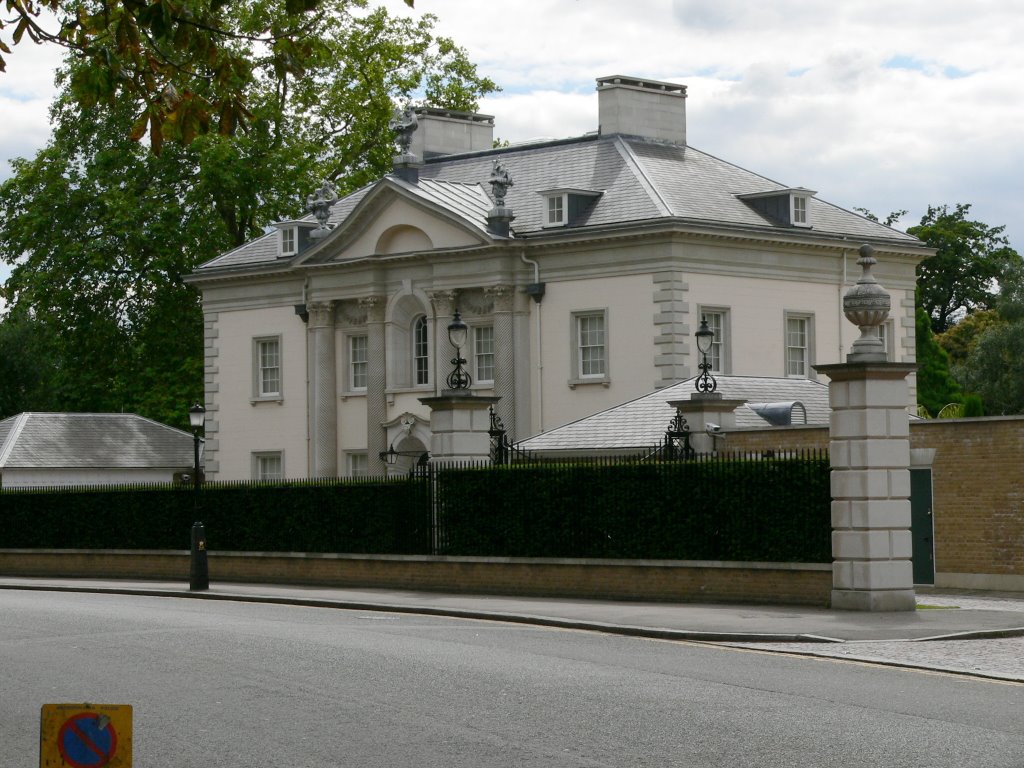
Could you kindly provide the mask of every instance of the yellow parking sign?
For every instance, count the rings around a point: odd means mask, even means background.
[[[130,768],[132,764],[132,707],[128,705],[81,704],[44,704],[41,709],[40,732],[40,768]]]

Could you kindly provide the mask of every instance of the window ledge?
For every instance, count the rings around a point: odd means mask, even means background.
[[[389,387],[385,389],[385,394],[391,396],[398,394],[418,393],[429,392],[434,392],[434,384],[429,384],[427,385],[421,385],[397,387]]]
[[[570,379],[567,383],[570,389],[574,389],[580,385],[601,385],[607,389],[610,385],[610,378],[606,376],[604,377],[584,378]]]
[[[249,403],[253,406],[269,403],[275,403],[279,405],[283,405],[283,396],[269,396],[267,397],[262,397],[252,398]]]

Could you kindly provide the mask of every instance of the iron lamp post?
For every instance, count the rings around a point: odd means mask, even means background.
[[[467,361],[462,357],[461,351],[468,341],[469,329],[461,317],[459,312],[456,308],[452,321],[448,326],[448,334],[450,342],[456,349],[456,355],[451,362],[454,368],[447,378],[448,390],[463,391],[468,390],[473,380],[464,367]]]
[[[696,344],[701,357],[701,361],[698,366],[701,372],[695,382],[695,387],[698,392],[705,393],[713,393],[717,388],[717,381],[710,373],[711,365],[708,361],[708,353],[711,349],[714,338],[714,333],[708,326],[706,318],[702,318],[700,327],[695,334]]]
[[[200,436],[200,430],[203,428],[205,420],[205,408],[197,401],[189,410],[189,420],[192,428],[194,441],[194,463],[193,480],[194,488],[198,490],[200,483],[200,468],[199,464]]]
[[[193,525],[191,533],[190,572],[190,590],[205,590],[209,588],[209,581],[205,531],[203,523],[197,520]],[[199,506],[200,474],[199,454],[200,448],[200,430],[204,427],[205,419],[205,408],[197,401],[189,410],[189,421],[193,431],[194,447],[193,492],[194,514],[198,518]]]

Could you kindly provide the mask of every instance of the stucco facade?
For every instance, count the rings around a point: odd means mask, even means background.
[[[917,240],[821,201],[805,188],[789,188],[703,154],[685,144],[685,87],[604,77],[597,88],[615,115],[613,134],[603,131],[574,140],[479,151],[480,116],[470,116],[475,144],[459,154],[441,154],[420,143],[425,159],[401,155],[394,174],[331,203],[330,218],[305,250],[283,254],[277,231],[203,265],[191,279],[202,289],[206,322],[207,475],[212,479],[241,479],[277,472],[289,477],[379,472],[378,454],[393,444],[410,462],[430,445],[429,410],[419,399],[441,393],[454,355],[446,330],[456,309],[472,330],[465,356],[478,394],[501,397],[495,409],[514,439],[523,439],[687,378],[697,372],[693,334],[705,316],[717,326],[715,370],[738,375],[814,377],[812,365],[840,361],[858,333],[842,316],[842,295],[857,278],[857,247],[870,241],[878,254],[877,278],[892,294],[893,318],[886,331],[891,361],[914,361],[913,269],[927,251]],[[781,219],[758,202],[766,195],[795,212],[793,221]],[[514,187],[487,186],[496,162],[512,175]],[[440,118],[425,110],[421,123]],[[650,124],[642,105],[651,99]]]

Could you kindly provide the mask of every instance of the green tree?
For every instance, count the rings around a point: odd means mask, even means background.
[[[183,277],[198,261],[231,242],[212,208],[189,205],[192,176],[191,150],[178,148],[155,157],[116,128],[126,112],[102,110],[75,111],[59,101],[52,112],[56,120],[54,139],[32,160],[14,161],[14,175],[0,186],[0,205],[8,214],[0,223],[0,257],[14,267],[2,291],[16,314],[31,317],[48,339],[46,346],[56,361],[48,392],[59,410],[137,411],[174,424],[182,421],[178,408],[148,412],[140,406],[145,389],[139,371],[165,369],[169,362],[164,357],[188,349],[192,359],[202,350],[202,326],[197,293],[184,284]],[[152,384],[182,402],[201,396],[203,384],[197,368],[189,377],[166,377]],[[143,338],[158,332],[162,342],[144,346]]]
[[[0,186],[0,258],[14,267],[2,293],[12,307],[35,318],[51,335],[58,364],[52,387],[59,408],[70,410],[132,410],[168,423],[182,424],[187,404],[202,394],[202,320],[197,293],[183,279],[196,265],[261,233],[269,222],[303,213],[303,198],[326,176],[344,190],[367,183],[389,169],[393,151],[388,123],[395,104],[422,98],[449,109],[474,110],[477,97],[494,89],[451,41],[432,36],[433,19],[392,19],[382,9],[358,16],[347,13],[350,3],[339,0],[319,39],[322,57],[307,59],[307,76],[297,82],[287,70],[262,69],[248,93],[252,116],[246,131],[228,135],[206,132],[186,144],[170,143],[157,155],[130,137],[139,106],[126,99],[83,107],[72,86],[94,66],[89,61],[71,60],[61,76],[61,90],[51,110],[54,138],[32,159],[13,162],[14,175]],[[246,12],[269,12],[272,7],[251,5]]]
[[[919,225],[908,229],[908,233],[919,238],[937,251],[935,255],[922,260],[917,269],[919,296],[935,333],[944,333],[963,315],[979,310],[994,308],[1001,290],[1008,290],[1021,283],[1024,266],[1019,255],[1011,248],[1002,233],[1006,227],[992,227],[981,222],[969,219],[970,205],[958,203],[952,211],[946,206],[929,206]]]
[[[0,317],[0,420],[27,410],[47,411],[56,409],[51,386],[55,369],[49,334],[42,325],[26,314],[12,312]]]
[[[0,73],[4,70],[13,46],[26,40],[62,47],[83,64],[73,85],[74,98],[84,107],[123,100],[137,105],[134,135],[139,138],[148,128],[152,149],[159,154],[165,135],[189,143],[194,137],[212,131],[229,136],[248,123],[252,113],[252,87],[266,70],[282,75],[303,76],[325,52],[320,31],[332,21],[339,8],[366,9],[368,0],[352,0],[342,3],[319,0],[154,0],[117,2],[113,0],[6,0],[7,17],[0,20]]]
[[[979,310],[968,315],[944,332],[935,336],[935,340],[947,353],[950,366],[954,367],[964,365],[975,347],[977,342],[986,331],[995,326],[1005,322],[1000,312],[993,310]]]
[[[1009,323],[998,324],[990,328],[981,335],[965,364],[957,367],[957,375],[965,381],[969,387],[983,398],[986,412],[991,415],[1004,415],[1024,413],[1024,319]]]
[[[886,216],[884,220],[880,220],[878,216],[868,209],[861,207],[854,207],[853,210],[859,213],[869,220],[883,224],[889,227],[893,227],[897,221],[910,212],[905,209],[901,209],[896,211],[892,211]]]
[[[950,374],[947,354],[936,342],[932,334],[930,321],[923,307],[918,306],[916,312],[917,403],[923,406],[934,416],[948,403],[960,402],[960,388]]]

